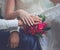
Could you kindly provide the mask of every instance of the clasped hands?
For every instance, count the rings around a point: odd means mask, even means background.
[[[23,10],[19,10],[21,11],[18,11],[18,15],[20,19],[21,19],[19,23],[21,24],[19,25],[26,25],[30,26],[35,24],[39,24],[37,23],[41,22],[42,19],[37,16],[35,16],[31,14],[30,14],[27,12]]]
[[[28,25],[29,26],[37,24],[43,20],[40,18],[40,17],[32,15],[26,12],[27,11],[20,10],[18,14],[19,15],[18,24],[20,26]],[[15,31],[13,32],[12,32],[9,38],[9,45],[11,48],[15,48],[19,46],[20,39],[19,34],[19,33]]]

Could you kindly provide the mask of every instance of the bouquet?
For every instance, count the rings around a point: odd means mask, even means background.
[[[41,19],[42,17],[42,22],[39,23],[39,24],[31,26],[26,26],[24,27],[24,31],[28,34],[35,35],[41,37],[42,37],[43,34],[47,34],[45,33],[51,28],[47,26],[49,25],[45,22],[44,22],[46,18],[46,16],[42,15],[38,15]]]

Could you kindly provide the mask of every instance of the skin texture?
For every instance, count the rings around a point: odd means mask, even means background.
[[[18,15],[20,19],[18,19],[22,21],[18,22],[20,23],[18,24],[23,26],[24,24],[30,26],[36,24],[38,24],[41,20],[42,19],[36,16],[34,16],[27,12],[21,9],[14,11],[15,5],[15,0],[6,0],[6,4],[5,15],[5,19],[14,19],[18,17]],[[15,48],[18,47],[19,42],[20,38],[19,37],[19,33],[15,31],[13,32],[12,32],[9,38],[9,44],[11,48]]]
[[[19,33],[17,32],[12,32],[12,33],[9,38],[9,43],[11,44],[9,44],[11,48],[15,48],[18,47],[19,43]]]

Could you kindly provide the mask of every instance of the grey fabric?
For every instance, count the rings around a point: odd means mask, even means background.
[[[46,21],[44,21],[48,23],[48,26],[50,26],[52,28],[47,33],[45,36],[43,36],[42,42],[40,41],[43,45],[41,45],[43,50],[60,50],[60,38],[59,37],[60,37],[60,5],[57,5],[55,7],[51,8],[43,13],[42,14],[47,16]],[[45,40],[45,41],[44,40]],[[43,42],[44,41],[44,42]]]
[[[60,15],[58,16],[56,16],[52,21],[52,17],[46,21],[48,22],[48,23],[51,28],[51,30],[49,30],[46,36],[48,40],[46,41],[48,41],[47,50],[60,50]],[[51,20],[50,22],[48,21]]]

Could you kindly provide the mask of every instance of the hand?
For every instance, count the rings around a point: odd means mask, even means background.
[[[23,10],[18,10],[18,14],[21,20],[22,21],[18,23],[24,24],[23,23],[29,26],[33,25],[34,24],[38,24],[41,20],[42,19],[37,16],[34,16]]]
[[[39,24],[37,23],[42,22],[42,18],[38,17],[40,16],[35,16],[31,15],[32,18],[34,22],[34,24]]]
[[[18,22],[18,26],[23,26],[24,25],[23,21],[19,19]]]
[[[42,22],[42,18],[39,18],[41,17],[31,15],[32,20],[33,18],[34,23],[32,24],[39,24],[37,23]],[[23,26],[24,25],[23,21],[19,19],[18,22],[19,27],[20,26]]]
[[[18,15],[20,18],[24,23],[25,24],[29,26],[30,26],[34,24],[34,22],[30,14],[27,12],[23,10],[18,10],[17,13],[18,11]]]
[[[19,43],[19,33],[15,32],[12,32],[10,36],[9,41],[10,43],[9,44],[11,48],[15,48],[18,47]]]

